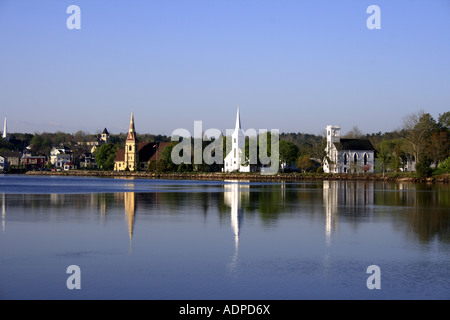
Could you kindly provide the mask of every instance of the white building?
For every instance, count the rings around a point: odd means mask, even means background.
[[[64,146],[59,146],[61,147],[53,147],[51,151],[50,152],[50,161],[53,166],[63,168],[65,163],[71,162],[73,160],[72,157],[72,151]]]
[[[323,168],[325,173],[349,173],[374,172],[375,160],[375,150],[371,142],[366,139],[356,139],[340,138],[340,126],[334,126],[330,125],[326,127],[327,135],[326,156],[325,156]]]
[[[224,172],[231,172],[235,171],[244,172],[250,172],[250,165],[248,164],[245,165],[246,160],[245,157],[245,135],[242,129],[240,120],[239,105],[237,109],[237,114],[234,132],[233,132],[231,137],[232,141],[232,147],[230,153],[225,157],[224,164]]]
[[[9,168],[9,164],[5,157],[4,157],[0,155],[0,171],[5,171]]]

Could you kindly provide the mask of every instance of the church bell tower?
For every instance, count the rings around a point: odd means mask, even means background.
[[[139,158],[138,149],[138,142],[137,142],[135,129],[134,122],[134,118],[133,113],[131,113],[131,117],[129,130],[126,141],[125,148],[125,164],[127,168],[131,171],[134,171],[138,169]]]

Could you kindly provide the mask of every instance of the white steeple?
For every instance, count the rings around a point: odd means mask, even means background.
[[[240,130],[241,128],[240,114],[239,109],[239,104],[237,107],[237,115],[236,119],[235,130]]]
[[[5,139],[7,141],[9,141],[9,137],[7,131],[7,119],[5,115],[4,123],[4,127],[2,136],[4,140]]]
[[[231,135],[231,150],[225,158],[224,167],[225,172],[239,171],[244,172],[250,172],[250,166],[244,165],[245,159],[245,134],[241,126],[239,104],[237,108],[237,113],[235,125],[235,129]]]

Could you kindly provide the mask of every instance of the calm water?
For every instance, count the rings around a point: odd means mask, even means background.
[[[448,185],[430,186],[410,184],[355,182],[270,183],[109,179],[95,178],[9,176],[3,175],[0,180],[1,227],[0,234],[0,299],[7,299],[292,299],[450,299],[450,190]],[[69,290],[66,285],[68,265],[80,266],[81,290]],[[370,265],[379,265],[381,289],[369,290],[365,282],[372,275],[365,272]]]

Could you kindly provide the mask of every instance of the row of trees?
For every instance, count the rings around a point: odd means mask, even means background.
[[[404,117],[402,127],[400,130],[383,135],[377,134],[368,136],[372,141],[377,150],[377,156],[381,171],[385,172],[390,171],[398,172],[403,167],[405,163],[411,163],[415,162],[415,168],[419,175],[426,176],[432,174],[432,167],[447,170],[445,161],[450,155],[450,112],[446,112],[440,115],[436,121],[430,114],[422,110]]]

